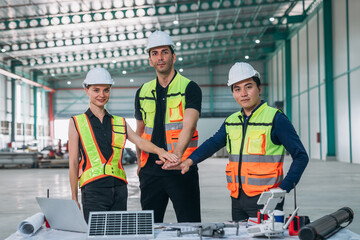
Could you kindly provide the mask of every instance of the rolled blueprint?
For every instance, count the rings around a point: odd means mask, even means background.
[[[37,213],[30,217],[19,223],[17,230],[23,235],[26,236],[30,236],[36,233],[39,228],[43,225],[44,221],[44,214],[42,213]]]

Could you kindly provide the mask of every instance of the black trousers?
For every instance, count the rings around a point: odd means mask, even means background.
[[[140,181],[141,197],[141,205],[143,210],[154,210],[154,221],[157,223],[163,222],[164,217],[169,198],[172,201],[178,222],[201,222],[200,205],[200,200],[199,177],[197,171],[191,171],[183,175],[181,174],[175,174],[171,176],[153,176],[140,172],[139,177]]]
[[[236,198],[231,197],[232,203],[232,220],[235,221],[245,220],[249,218],[250,217],[257,217],[257,214],[258,210],[262,209],[264,205],[258,205],[257,202],[260,196],[261,195],[257,195],[252,197],[248,196],[244,193],[242,189],[240,189],[239,196],[240,197]],[[275,209],[279,210],[283,210],[284,200],[283,198],[283,201],[277,204],[277,205]]]
[[[111,187],[95,187],[90,185],[86,185],[81,189],[82,197],[82,204],[84,216],[87,223],[89,219],[89,213],[95,211],[127,211],[127,203],[128,191],[127,186],[125,183],[124,185]]]

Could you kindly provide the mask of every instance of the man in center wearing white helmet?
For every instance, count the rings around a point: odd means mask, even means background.
[[[149,36],[146,50],[149,54],[149,63],[155,69],[157,77],[153,80],[142,85],[136,94],[135,103],[135,117],[137,121],[137,134],[151,141],[160,148],[164,148],[176,155],[180,159],[184,160],[197,148],[198,134],[196,127],[200,114],[202,95],[201,90],[197,84],[184,77],[174,69],[176,58],[173,41],[167,33],[160,31],[156,31]],[[154,222],[162,222],[169,199],[172,201],[178,222],[201,222],[200,211],[200,197],[198,171],[197,166],[192,166],[187,174],[183,175],[178,171],[166,171],[161,168],[161,162],[156,154],[150,154],[141,147],[138,151],[138,171],[141,193],[141,204],[143,210],[154,210]]]
[[[256,217],[257,211],[264,206],[256,205],[261,193],[273,188],[279,188],[289,192],[298,182],[308,162],[308,156],[292,124],[282,112],[269,106],[260,98],[261,90],[260,74],[248,63],[241,62],[233,65],[229,72],[228,86],[231,86],[233,96],[242,109],[228,117],[217,132],[207,140],[186,160],[177,166],[168,162],[164,164],[163,169],[182,169],[182,173],[186,173],[189,167],[206,159],[225,146],[230,155],[226,170],[227,187],[230,191],[232,206],[232,221],[238,221]],[[290,154],[293,160],[285,179],[283,172],[283,164],[285,148]],[[279,210],[283,210],[283,201],[275,207]]]

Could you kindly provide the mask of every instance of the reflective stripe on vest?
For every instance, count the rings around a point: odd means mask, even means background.
[[[152,135],[153,131],[153,128],[152,128],[146,126],[144,131],[145,131],[146,134],[151,135]]]
[[[108,161],[103,156],[99,148],[89,121],[85,113],[74,117],[75,123],[78,130],[82,146],[84,150],[86,157],[82,156],[82,157],[79,169],[79,182],[80,188],[88,183],[100,178],[108,176],[112,176],[124,180],[127,184],[125,172],[121,163],[122,155],[126,140],[126,136],[125,119],[114,115],[111,120],[112,126],[112,145],[113,153]],[[83,169],[84,163],[85,165],[85,169]],[[84,162],[86,158],[86,163]]]
[[[165,131],[166,144],[168,152],[173,152],[174,149],[178,141],[179,135],[183,127],[183,116],[185,109],[185,94],[186,88],[190,81],[190,80],[177,73],[175,77],[171,82],[168,87],[166,95]],[[140,109],[145,126],[145,130],[141,137],[151,141],[154,127],[156,107],[156,89],[157,79],[156,79],[144,84],[141,88],[139,95]],[[189,144],[183,155],[182,160],[186,160],[197,147],[198,141],[198,133],[196,129]],[[141,167],[145,166],[149,155],[149,153],[142,151],[141,154]]]
[[[242,158],[242,162],[263,162],[274,163],[279,162],[279,163],[284,161],[284,155],[266,155],[262,156],[252,155],[243,155]],[[230,155],[229,157],[229,161],[232,162],[239,162],[240,155]],[[259,158],[262,157],[261,161],[259,161]]]
[[[284,160],[284,155],[262,155],[264,156],[256,155],[244,155],[242,156],[242,160],[243,164],[245,162],[252,163],[256,162],[267,163],[282,163]]]
[[[243,116],[241,112],[235,113],[228,117],[225,122],[227,137],[227,149],[230,154],[226,172],[228,184],[228,188],[231,192],[232,197],[237,198],[239,194],[240,183],[239,180],[239,162],[241,162],[241,186],[244,192],[249,196],[254,196],[272,188],[279,186],[283,178],[284,147],[281,145],[275,145],[271,140],[271,135],[272,123],[275,115],[278,110],[267,106],[264,102],[250,117],[246,130],[245,135],[243,135]]]
[[[195,140],[191,140],[188,146],[188,148],[196,148],[198,145],[198,141],[197,139]],[[167,144],[167,150],[170,151],[174,150],[175,146],[176,146],[177,142],[173,142],[173,144]],[[174,148],[171,146],[174,145]]]
[[[283,179],[283,175],[280,176],[268,178],[254,178],[248,177],[248,181],[247,184],[252,185],[260,186],[265,185],[274,185],[280,183]],[[245,177],[242,176],[242,181],[245,181]]]

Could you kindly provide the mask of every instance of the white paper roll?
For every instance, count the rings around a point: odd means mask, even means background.
[[[44,214],[42,213],[37,213],[30,217],[19,223],[17,230],[22,234],[25,236],[30,236],[36,233],[39,228],[43,225],[44,221]]]

